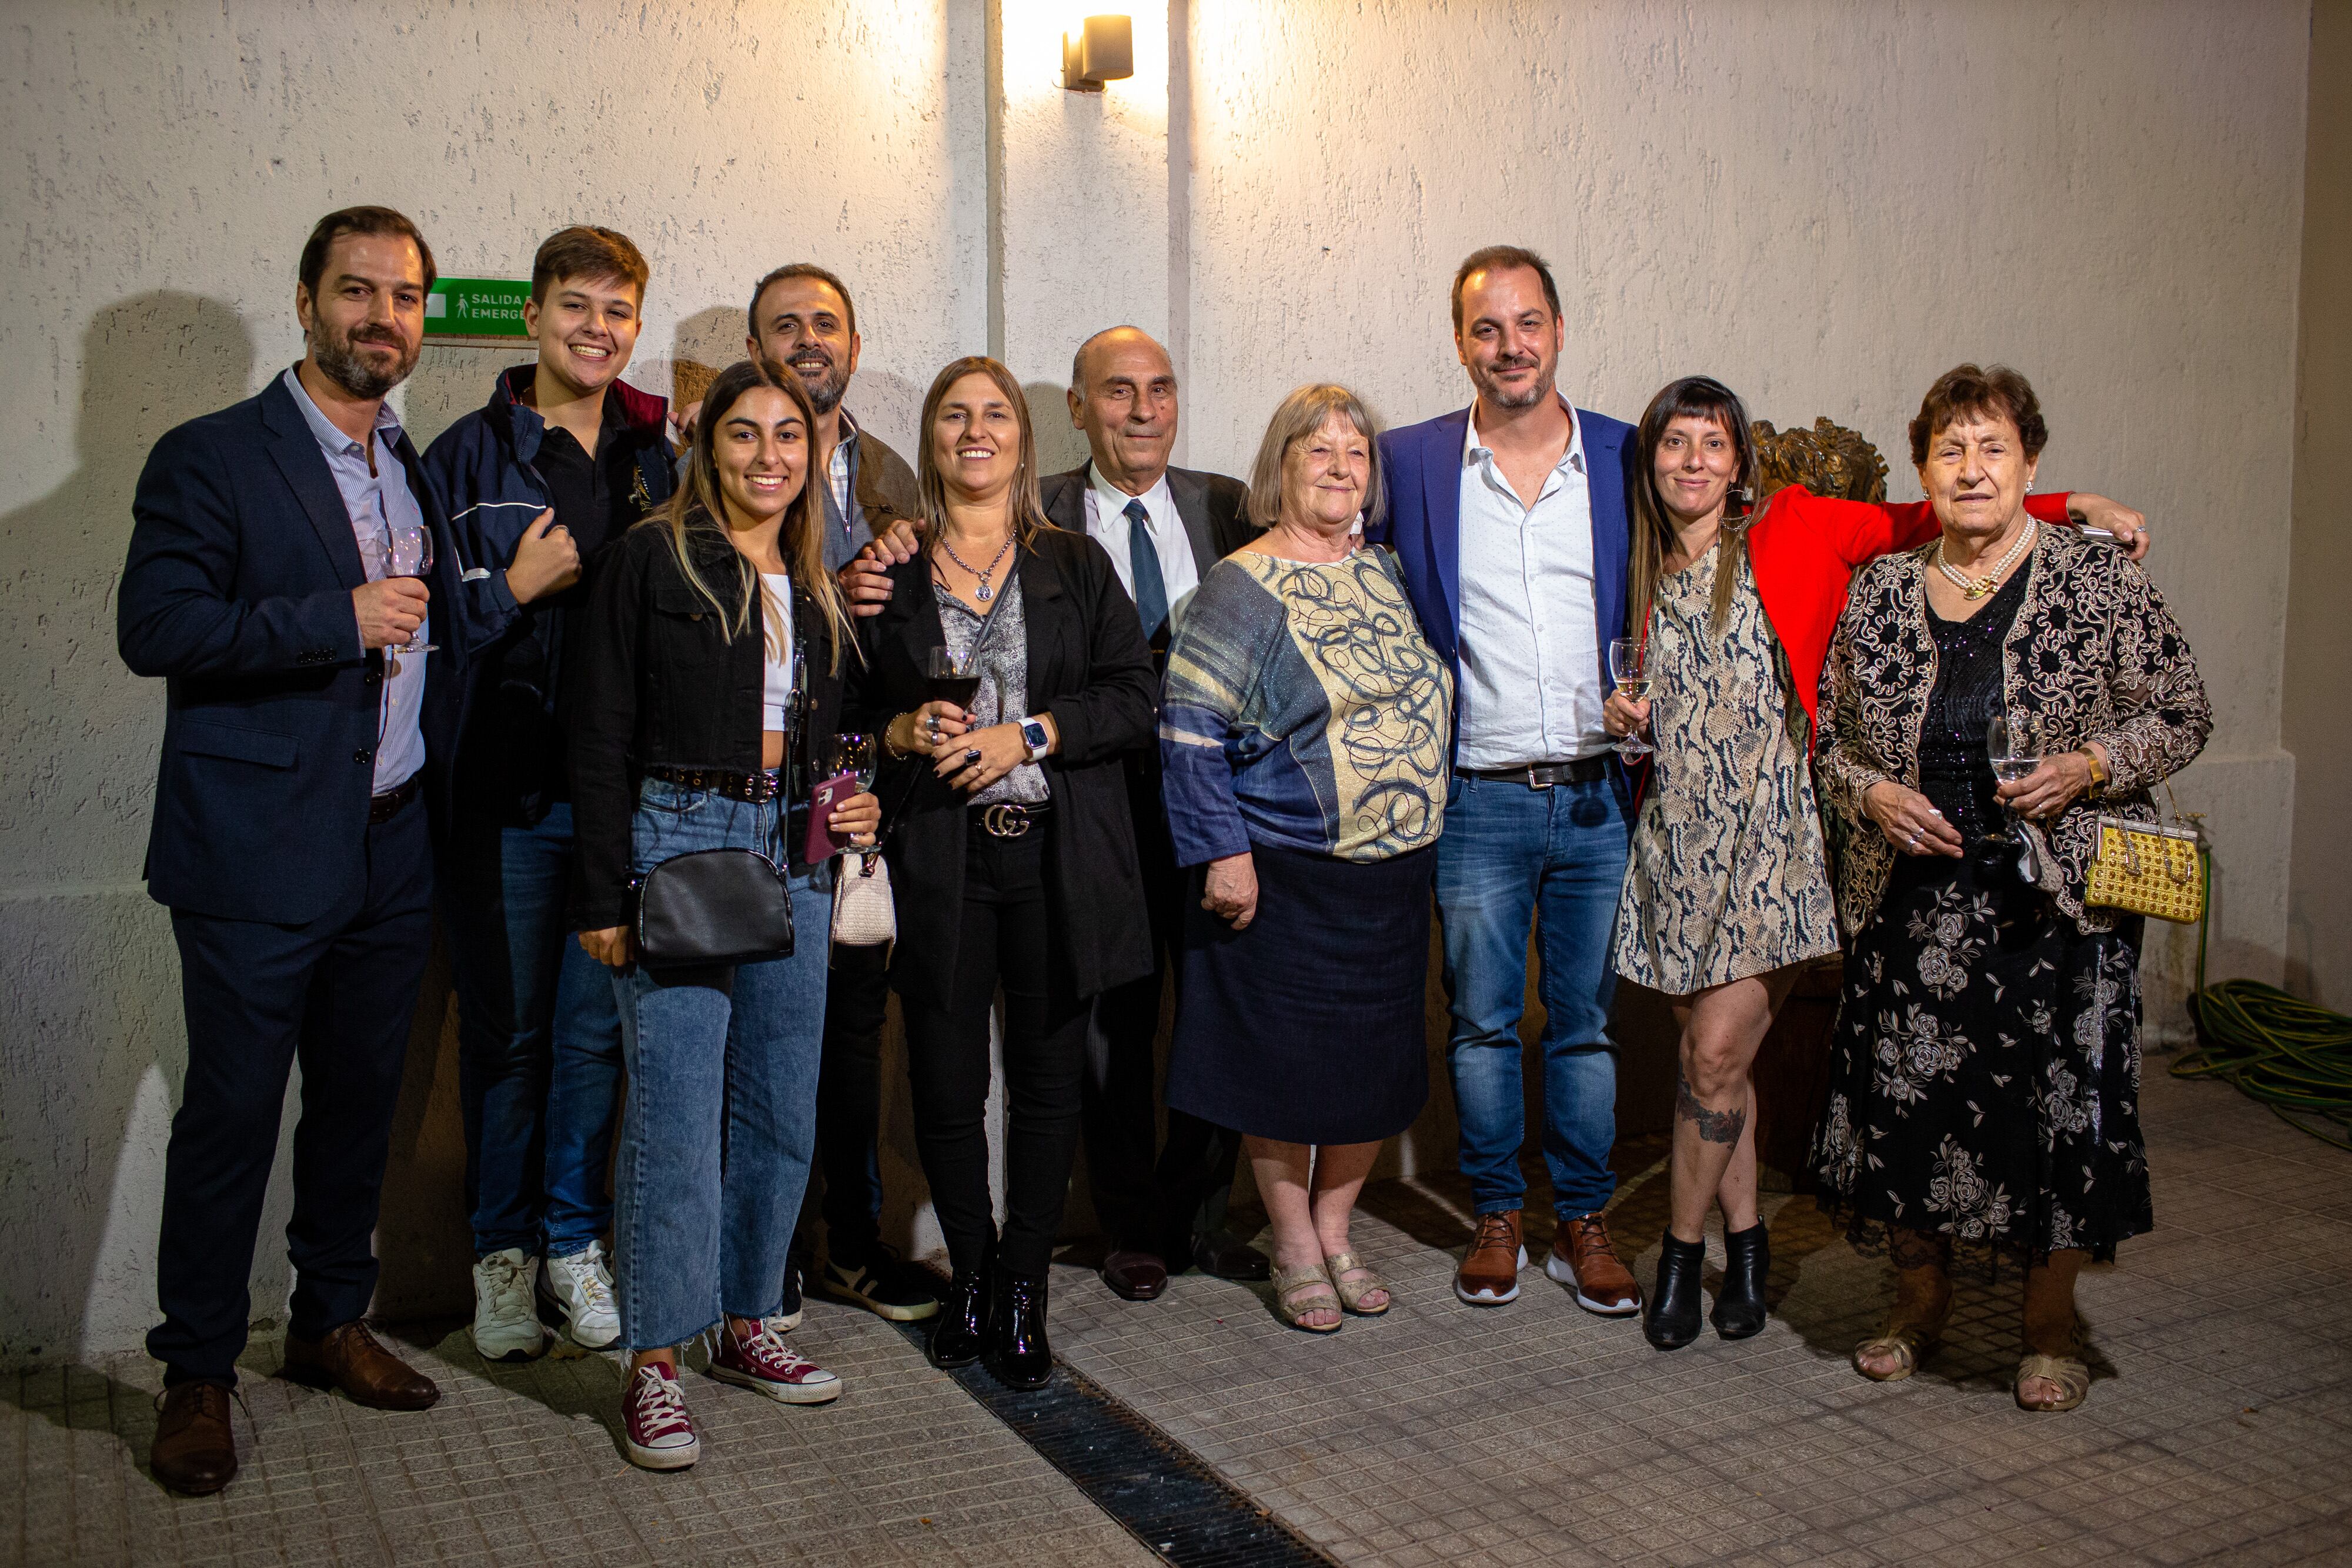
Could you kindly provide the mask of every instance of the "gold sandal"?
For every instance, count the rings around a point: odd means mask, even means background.
[[[1874,1381],[1898,1381],[1911,1376],[1922,1361],[1937,1348],[1940,1341],[1940,1325],[1890,1321],[1877,1336],[1861,1343],[1852,1354],[1856,1371]],[[1864,1356],[1893,1355],[1897,1369],[1884,1373],[1874,1372],[1864,1364]]]
[[[1328,1279],[1321,1269],[1276,1267],[1272,1278],[1276,1315],[1292,1328],[1314,1333],[1337,1333],[1342,1323],[1315,1324],[1302,1321],[1307,1313],[1325,1311],[1339,1312],[1342,1305]]]
[[[1351,1251],[1329,1255],[1325,1258],[1325,1271],[1348,1313],[1366,1317],[1381,1315],[1393,1302],[1392,1293],[1379,1274]],[[1378,1307],[1367,1309],[1361,1305],[1364,1296],[1376,1291],[1388,1295],[1390,1299]],[[1362,1277],[1352,1282],[1345,1277],[1351,1272]]]
[[[2033,1413],[2056,1413],[2073,1410],[2085,1401],[2090,1383],[2090,1373],[2085,1362],[2071,1357],[2028,1353],[2020,1363],[2013,1387],[2019,1407]],[[2058,1385],[2062,1396],[2057,1402],[2044,1405],[2027,1404],[2021,1393],[2022,1383],[2036,1378]]]

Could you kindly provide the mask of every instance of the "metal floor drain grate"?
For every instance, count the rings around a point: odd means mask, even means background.
[[[966,1391],[1139,1540],[1166,1561],[1188,1568],[1336,1568],[1336,1563],[1160,1428],[1087,1377],[1057,1360],[1055,1378],[1045,1388],[1027,1393],[1006,1388],[978,1364],[950,1374]],[[919,1348],[928,1337],[928,1323],[896,1324]]]

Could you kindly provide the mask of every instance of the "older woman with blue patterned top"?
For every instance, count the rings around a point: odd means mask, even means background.
[[[1412,1124],[1428,1097],[1423,1019],[1434,845],[1442,828],[1452,695],[1451,674],[1423,636],[1392,560],[1359,540],[1382,507],[1374,423],[1360,400],[1341,386],[1310,384],[1289,394],[1273,418],[1255,463],[1248,507],[1266,533],[1213,568],[1202,581],[1170,650],[1161,722],[1165,800],[1179,864],[1201,867],[1201,906],[1189,915],[1167,1097],[1171,1107],[1240,1131],[1273,1226],[1276,1311],[1290,1326],[1324,1333],[1340,1327],[1342,1310],[1370,1316],[1387,1310],[1390,1292],[1349,1242],[1353,1202],[1384,1141]]]

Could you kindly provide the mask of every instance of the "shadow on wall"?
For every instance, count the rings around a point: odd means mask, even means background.
[[[1074,426],[1067,402],[1067,389],[1060,384],[1032,382],[1024,387],[1037,449],[1039,477],[1068,471],[1087,461],[1090,452],[1085,434]]]

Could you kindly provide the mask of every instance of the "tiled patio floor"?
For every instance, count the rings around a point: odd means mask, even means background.
[[[2009,1303],[1968,1291],[1944,1350],[1907,1384],[1873,1386],[1850,1372],[1845,1354],[1885,1308],[1884,1276],[1832,1238],[1804,1200],[1770,1205],[1780,1312],[1762,1336],[1657,1355],[1631,1322],[1588,1316],[1531,1267],[1518,1303],[1484,1312],[1458,1305],[1447,1286],[1465,1210],[1453,1179],[1387,1183],[1369,1194],[1358,1243],[1396,1284],[1396,1310],[1325,1340],[1283,1330],[1252,1290],[1186,1276],[1157,1304],[1119,1303],[1076,1266],[1057,1270],[1054,1320],[1062,1354],[1338,1560],[1370,1563],[1990,1563],[2352,1562],[2352,1164],[2219,1086],[2175,1083],[2152,1062],[2145,1101],[2160,1228],[2084,1281],[2098,1376],[2085,1407],[2058,1417],[2018,1412],[2004,1385],[2018,1351]],[[884,1323],[819,1302],[796,1337],[852,1385],[835,1407],[790,1410],[695,1380],[688,1393],[708,1436],[704,1462],[681,1476],[635,1472],[614,1449],[612,1370],[594,1358],[485,1369],[457,1331],[409,1337],[446,1396],[425,1416],[382,1415],[259,1375],[247,1379],[244,1477],[219,1499],[169,1498],[143,1472],[155,1369],[144,1361],[20,1375],[1,1421],[0,1553],[28,1563],[1121,1563],[1152,1556]],[[1633,1173],[1614,1210],[1616,1232],[1647,1280],[1664,1213],[1663,1172]]]

